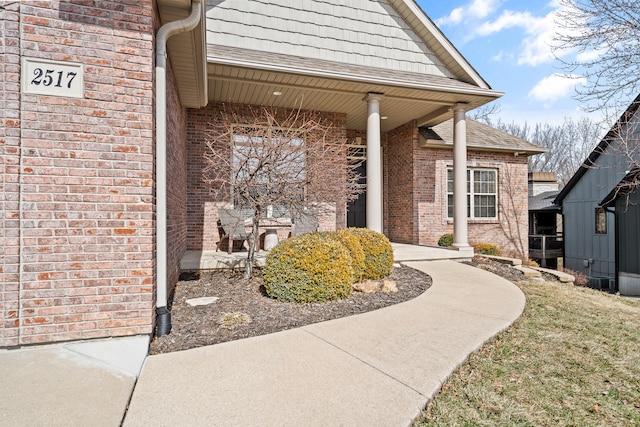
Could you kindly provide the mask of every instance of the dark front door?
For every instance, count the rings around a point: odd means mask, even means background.
[[[358,198],[350,203],[347,208],[347,226],[350,227],[366,228],[366,190],[358,195]],[[362,164],[358,167],[357,171],[360,176],[360,184],[366,184],[366,162],[362,162]]]

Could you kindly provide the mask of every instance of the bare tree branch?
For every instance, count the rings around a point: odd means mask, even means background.
[[[561,58],[568,52],[578,53],[573,60],[561,60],[566,70],[571,74],[575,72],[587,78],[586,86],[577,89],[577,99],[584,103],[584,109],[589,112],[605,110],[615,113],[625,109],[630,99],[634,99],[640,91],[640,3],[634,0],[559,0],[560,7],[556,24],[559,29],[556,35],[554,50],[557,57]]]
[[[607,144],[601,146],[601,154],[612,157],[613,161],[603,162],[609,166],[603,166],[593,162],[586,162],[586,166],[596,168],[610,167],[619,171],[625,175],[612,191],[612,199],[622,196],[626,197],[626,203],[629,203],[629,195],[640,187],[640,117],[637,113],[637,109],[633,108],[624,113],[608,133],[605,139]]]
[[[237,207],[253,210],[251,239],[246,274],[250,274],[254,256],[253,250],[260,221],[270,208],[290,216],[298,217],[312,210],[321,215],[328,212],[335,212],[336,207],[344,207],[364,189],[356,171],[358,164],[347,161],[347,141],[343,131],[323,120],[319,114],[298,109],[285,111],[264,107],[227,106],[219,117],[210,123],[206,141],[209,150],[206,155],[205,179],[217,200],[227,201]]]
[[[501,104],[495,103],[486,104],[469,112],[468,116],[474,120],[479,121],[493,127],[493,117],[498,115],[501,110]]]

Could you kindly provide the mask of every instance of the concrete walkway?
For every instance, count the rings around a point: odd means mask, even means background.
[[[50,345],[0,351],[0,426],[118,426],[124,418],[124,426],[199,426],[337,426],[397,426],[409,424],[455,368],[488,339],[511,324],[521,314],[525,301],[519,289],[508,281],[485,271],[452,261],[408,261],[407,265],[431,274],[433,286],[416,299],[380,310],[263,336],[180,352],[145,357],[150,339],[145,336]],[[415,257],[415,249],[394,247],[397,259]]]
[[[491,273],[452,261],[407,262],[407,265],[432,275],[433,285],[429,290],[414,300],[368,313],[316,324],[278,333],[185,351],[147,357],[124,421],[125,426],[169,425],[248,426],[334,426],[338,425],[387,426],[408,425],[435,394],[452,371],[487,340],[510,325],[523,312],[525,296],[511,283]]]
[[[148,351],[149,340],[147,336],[131,337],[47,345],[0,351],[0,426],[116,426],[120,425],[141,368]]]

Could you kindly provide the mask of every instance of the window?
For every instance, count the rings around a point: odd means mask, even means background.
[[[605,209],[601,207],[597,207],[595,210],[595,234],[607,234],[607,217]]]
[[[233,146],[232,154],[233,178],[233,206],[270,206],[269,212],[276,216],[282,216],[287,212],[285,207],[287,200],[304,198],[304,185],[306,181],[306,156],[303,139],[286,137],[281,130],[274,128],[267,128],[243,126],[236,126],[232,135]]]
[[[493,169],[474,169],[467,169],[467,217],[473,219],[497,219],[497,170]],[[449,218],[453,218],[453,168],[447,168],[447,209]]]

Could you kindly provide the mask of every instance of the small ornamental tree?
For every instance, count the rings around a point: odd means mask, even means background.
[[[245,276],[250,278],[255,256],[255,246],[260,220],[265,217],[268,210],[283,216],[300,217],[312,210],[318,215],[332,211],[355,199],[365,187],[358,182],[359,176],[356,171],[358,165],[347,160],[347,140],[342,129],[336,128],[334,124],[323,119],[319,114],[298,109],[284,111],[269,107],[230,106],[225,108],[221,115],[209,125],[206,142],[209,149],[206,154],[205,179],[217,199],[230,202],[237,208],[252,210],[251,231]]]

